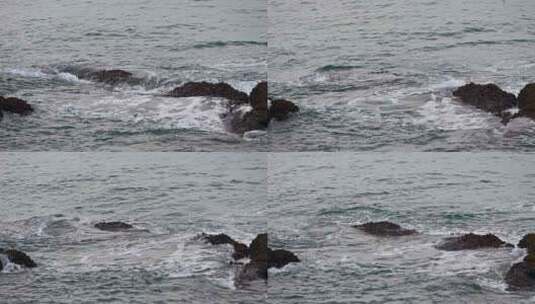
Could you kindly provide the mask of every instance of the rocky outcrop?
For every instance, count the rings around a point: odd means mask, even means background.
[[[535,120],[535,82],[527,85],[523,88],[519,94],[518,99],[519,115],[528,117]]]
[[[521,262],[514,264],[506,274],[505,280],[510,290],[515,290],[526,289],[531,290],[535,289],[535,254],[528,254]]]
[[[270,110],[269,108],[269,113],[270,119],[274,119],[280,121],[281,121],[285,120],[289,118],[290,114],[298,112],[299,110],[298,106],[297,106],[292,102],[287,100],[281,99],[276,99],[271,102]]]
[[[15,97],[7,97],[5,98],[0,96],[0,111],[15,113],[21,115],[27,115],[31,114],[34,110],[33,107],[23,100]]]
[[[535,289],[535,233],[529,233],[522,238],[518,244],[518,248],[524,248],[527,250],[527,254],[522,261],[513,265],[507,273],[505,277],[505,280],[508,285],[509,289],[513,290],[526,289],[531,290]]]
[[[367,233],[377,236],[402,236],[416,234],[416,230],[405,229],[398,225],[387,221],[382,221],[380,222],[369,222],[364,224],[358,225],[353,226],[353,227],[361,230]]]
[[[518,117],[527,117],[535,120],[535,83],[528,84],[522,89],[517,98],[512,94],[504,91],[494,84],[487,84],[483,85],[470,83],[456,89],[452,94],[461,101],[493,114],[502,118],[502,123],[506,124],[511,120]],[[517,107],[519,111],[511,111]]]
[[[529,233],[525,235],[524,235],[522,239],[519,242],[517,246],[520,248],[525,248],[529,251],[527,252],[534,252],[535,254],[535,233]]]
[[[233,246],[234,251],[232,256],[234,260],[238,260],[249,256],[249,248],[244,244],[234,240],[229,236],[225,234],[221,234],[213,235],[203,233],[201,236],[204,240],[213,245],[229,244]]]
[[[232,245],[234,249],[233,259],[247,257],[251,260],[240,269],[236,277],[236,284],[240,285],[247,284],[248,282],[261,279],[268,280],[268,269],[273,267],[277,268],[281,268],[290,263],[300,262],[299,258],[292,252],[282,249],[272,250],[268,245],[268,237],[267,232],[256,236],[254,240],[248,246],[236,241],[227,235],[223,234],[212,235],[202,234],[201,238],[213,245],[226,244]]]
[[[105,231],[114,232],[120,232],[129,230],[133,228],[133,226],[127,223],[116,221],[112,221],[114,222],[101,222],[94,225],[95,228]]]
[[[515,95],[501,90],[497,85],[493,84],[480,85],[480,84],[469,83],[469,84],[460,87],[453,92],[454,96],[459,98],[463,102],[471,105],[483,110],[494,114],[501,117],[503,112],[517,105],[517,101]]]
[[[13,249],[9,249],[5,250],[0,248],[0,255],[2,255],[6,257],[9,262],[19,265],[24,267],[31,268],[37,267],[37,264],[26,254],[25,253],[18,250]],[[4,266],[1,258],[0,260],[0,271],[2,270],[5,265]]]
[[[167,96],[174,97],[193,97],[197,96],[216,97],[224,98],[230,100],[234,104],[248,103],[250,97],[245,93],[235,89],[228,84],[224,83],[216,83],[216,84],[205,82],[189,82],[176,88],[167,94]]]
[[[166,94],[166,96],[175,97],[187,97],[200,96],[224,98],[228,100],[228,112],[224,115],[223,119],[231,132],[241,134],[253,130],[262,130],[267,128],[271,119],[284,120],[288,118],[291,114],[299,111],[298,107],[290,101],[279,99],[274,100],[268,107],[268,86],[267,82],[259,82],[252,91],[250,95],[235,89],[227,83],[219,83],[215,84],[206,82],[188,82]]]
[[[492,234],[480,235],[471,233],[460,236],[454,237],[446,238],[443,242],[436,246],[437,249],[449,251],[468,250],[487,248],[514,247],[513,245],[505,242],[500,239]]]

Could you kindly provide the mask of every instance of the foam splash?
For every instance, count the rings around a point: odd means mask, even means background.
[[[419,108],[417,112],[421,117],[414,120],[414,123],[418,125],[431,125],[441,130],[453,131],[456,130],[468,130],[487,129],[493,124],[498,127],[499,123],[499,119],[492,115],[457,103],[448,97],[436,98],[438,97],[432,93],[431,99]]]

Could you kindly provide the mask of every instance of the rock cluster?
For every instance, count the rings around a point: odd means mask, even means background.
[[[512,119],[518,117],[527,117],[535,119],[535,83],[527,84],[521,91],[517,98],[515,95],[504,91],[494,84],[488,84],[482,85],[480,84],[470,83],[456,89],[452,94],[463,102],[471,105],[502,118],[502,122],[506,124]],[[517,107],[519,109],[518,114],[511,110]]]
[[[208,235],[210,234],[202,234],[201,238],[212,245],[229,244],[234,247],[233,259],[237,260],[248,257],[250,261],[243,266],[238,273],[236,279],[236,285],[245,284],[248,282],[260,279],[268,280],[268,268],[281,268],[290,263],[300,262],[299,258],[292,252],[282,249],[272,250],[268,245],[268,234],[259,234],[248,246],[234,240],[226,234]]]
[[[267,128],[271,120],[287,120],[291,113],[295,113],[300,110],[293,102],[281,99],[273,99],[269,104],[268,90],[268,86],[267,82],[259,82],[252,91],[250,95],[235,89],[227,83],[219,83],[215,84],[206,82],[189,82],[176,88],[166,95],[170,97],[191,97],[195,96],[218,97],[228,99],[228,112],[225,116],[229,131],[241,134],[248,131],[255,130],[261,130]],[[246,110],[242,109],[247,106]]]

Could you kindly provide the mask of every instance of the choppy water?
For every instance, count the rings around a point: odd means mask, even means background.
[[[185,81],[225,81],[247,92],[259,81],[266,79],[267,38],[266,34],[267,2],[246,0],[212,1],[146,1],[80,1],[0,1],[0,17],[3,21],[0,37],[0,95],[17,95],[35,105],[37,110],[33,116],[21,118],[9,115],[2,123],[0,146],[5,150],[69,151],[106,150],[229,150],[246,149],[249,145],[247,141],[225,132],[219,116],[224,109],[223,100],[199,98],[175,99],[157,97]],[[146,80],[143,85],[112,88],[78,79],[73,75],[62,71],[80,67],[125,69]]]
[[[312,153],[229,153],[194,154],[190,153],[91,153],[87,154],[47,153],[4,154],[0,154],[2,191],[0,229],[0,247],[15,246],[25,251],[37,261],[39,267],[31,270],[2,272],[0,276],[0,298],[6,303],[103,303],[305,303],[429,303],[451,303],[452,298],[459,303],[528,303],[535,298],[534,292],[507,292],[502,279],[509,266],[523,255],[523,251],[502,249],[458,252],[441,252],[432,247],[453,232],[492,232],[507,241],[516,243],[524,233],[532,231],[535,218],[535,193],[532,186],[535,165],[533,154],[475,153]],[[257,232],[270,232],[270,247],[292,249],[303,261],[271,272],[268,284],[260,283],[237,289],[233,283],[235,269],[229,264],[231,248],[207,245],[193,239],[200,232],[224,232],[247,243]],[[374,238],[352,228],[353,224],[377,220],[389,220],[420,231],[420,235],[400,238]],[[126,233],[107,233],[92,228],[93,224],[103,220],[120,220],[133,223],[137,230]]]
[[[265,158],[262,154],[158,154],[122,153],[116,154],[22,153],[24,154],[0,154],[2,194],[0,205],[2,212],[0,220],[0,247],[15,246],[28,253],[38,263],[38,269],[0,273],[0,298],[2,303],[256,303],[265,297],[266,287],[263,282],[236,290],[233,280],[235,270],[230,264],[231,249],[224,246],[209,246],[193,238],[201,232],[224,232],[243,242],[250,242],[256,234],[267,230],[266,218],[259,216],[266,201],[266,181]],[[131,222],[138,231],[123,233],[103,232],[92,228],[96,222],[118,220]]]
[[[452,89],[470,80],[478,82],[494,82],[516,94],[526,83],[535,81],[535,60],[532,55],[535,44],[535,17],[530,12],[535,9],[535,2],[530,0],[450,1],[417,0],[403,1],[369,1],[347,0],[335,1],[269,0],[269,79],[274,93],[293,98],[303,107],[300,118],[273,130],[272,150],[417,150],[421,151],[478,150],[532,150],[535,143],[533,137],[535,125],[532,121],[517,121],[506,127],[501,125],[498,118],[462,105],[449,99]]]
[[[367,154],[341,153],[289,153],[269,155],[269,220],[270,242],[282,244],[297,253],[304,262],[290,265],[270,278],[268,291],[270,303],[525,303],[532,303],[535,298],[534,292],[507,292],[503,278],[510,265],[522,257],[524,251],[503,249],[454,252],[443,252],[432,248],[443,238],[455,232],[491,232],[508,241],[516,243],[527,232],[532,231],[535,218],[535,193],[532,185],[535,171],[534,154],[476,153],[371,153]],[[389,220],[420,231],[420,235],[398,238],[376,238],[350,227],[355,224],[381,220]]]
[[[5,118],[0,129],[0,147],[4,150],[149,150],[204,151],[403,150],[432,151],[483,150],[534,150],[535,123],[521,118],[504,127],[498,118],[450,100],[452,89],[468,81],[494,82],[516,94],[526,83],[535,81],[535,60],[532,55],[535,44],[535,4],[532,0],[450,1],[415,0],[401,2],[346,0],[331,2],[321,1],[283,0],[131,1],[0,1],[0,18],[4,21],[0,37],[0,93],[24,97],[37,107],[36,114],[22,119],[10,115]],[[157,96],[186,80],[226,81],[248,92],[257,81],[266,79],[268,75],[272,94],[296,100],[301,107],[301,115],[287,122],[273,124],[267,134],[242,137],[226,133],[221,122],[222,100],[201,98],[169,99]],[[72,75],[61,72],[65,67],[125,68],[146,79],[144,86],[111,88],[78,80]]]

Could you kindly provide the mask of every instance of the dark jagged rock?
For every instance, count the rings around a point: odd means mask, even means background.
[[[409,235],[417,233],[415,230],[405,229],[398,225],[387,221],[382,221],[380,222],[371,222],[359,225],[355,225],[354,227],[361,230],[373,235],[380,236],[402,236]]]
[[[520,248],[526,248],[529,253],[535,253],[535,233],[529,233],[525,235],[524,235],[522,239],[519,242],[517,246]]]
[[[515,95],[501,90],[497,85],[493,84],[480,85],[479,84],[470,83],[456,89],[453,93],[453,95],[463,102],[471,105],[488,112],[501,117],[503,116],[505,111],[517,105],[517,101]]]
[[[116,232],[125,231],[129,230],[133,228],[133,226],[123,222],[115,221],[113,222],[101,222],[94,225],[95,228],[105,231]]]
[[[268,114],[267,97],[268,91],[267,82],[261,82],[252,89],[249,99],[249,105],[253,108],[249,111],[244,113],[237,112],[233,109],[235,115],[231,118],[231,130],[236,133],[242,133],[253,130],[262,130],[267,128],[270,119]]]
[[[231,237],[225,234],[209,235],[211,234],[202,234],[202,237],[209,243],[213,245],[228,244],[234,244],[236,241],[231,238]]]
[[[278,250],[274,250],[270,251],[269,262],[268,268],[274,267],[277,268],[281,268],[285,266],[290,263],[300,262],[299,258],[293,253],[289,251],[281,249],[276,249]]]
[[[245,103],[249,102],[249,96],[245,93],[235,89],[227,83],[222,83],[194,82],[189,82],[176,88],[167,94],[167,96],[174,97],[193,97],[197,96],[216,97],[225,98],[234,103],[238,104]]]
[[[250,243],[249,247],[232,239],[229,235],[222,234],[212,235],[202,234],[201,237],[210,243],[215,245],[222,244],[232,244],[234,247],[233,259],[236,255],[243,257],[249,257],[250,261],[241,268],[238,273],[236,279],[236,284],[241,285],[246,284],[250,281],[262,279],[267,281],[268,275],[268,269],[272,267],[281,268],[290,263],[300,262],[297,256],[291,252],[283,249],[273,250],[268,247],[268,237],[267,232],[259,235]]]
[[[29,268],[33,268],[38,266],[37,265],[28,255],[23,252],[19,251],[20,250],[11,249],[3,250],[5,249],[0,249],[0,254],[1,254],[5,255],[10,262],[15,264]],[[1,260],[0,261],[0,270],[2,270],[3,266]]]
[[[535,254],[530,254],[525,257],[523,261],[518,263],[514,264],[507,273],[505,277],[505,280],[510,290],[530,289],[531,290],[535,288]]]
[[[442,243],[436,246],[437,249],[449,251],[468,250],[486,248],[515,247],[513,245],[505,242],[500,239],[492,234],[481,235],[470,233],[461,236],[455,237],[446,238]]]
[[[287,100],[281,99],[274,99],[276,100],[272,100],[271,105],[269,109],[269,114],[271,119],[275,119],[280,121],[288,119],[288,118],[291,113],[295,113],[299,111],[299,108],[292,102]]]
[[[8,97],[6,98],[0,97],[0,111],[10,112],[22,115],[27,115],[33,112],[33,107],[23,100],[15,97]]]
[[[213,235],[203,233],[201,236],[204,239],[209,243],[213,245],[229,244],[233,246],[234,251],[232,255],[234,260],[238,260],[246,257],[249,255],[249,251],[247,245],[236,241],[229,236],[225,234],[221,234]]]
[[[519,94],[518,99],[518,106],[520,111],[519,114],[521,116],[525,116],[530,118],[535,119],[535,83],[530,83],[523,88]]]
[[[268,86],[267,82],[259,82],[251,92],[250,97],[250,103],[251,107],[255,110],[267,112],[268,108],[267,99],[268,101]]]

